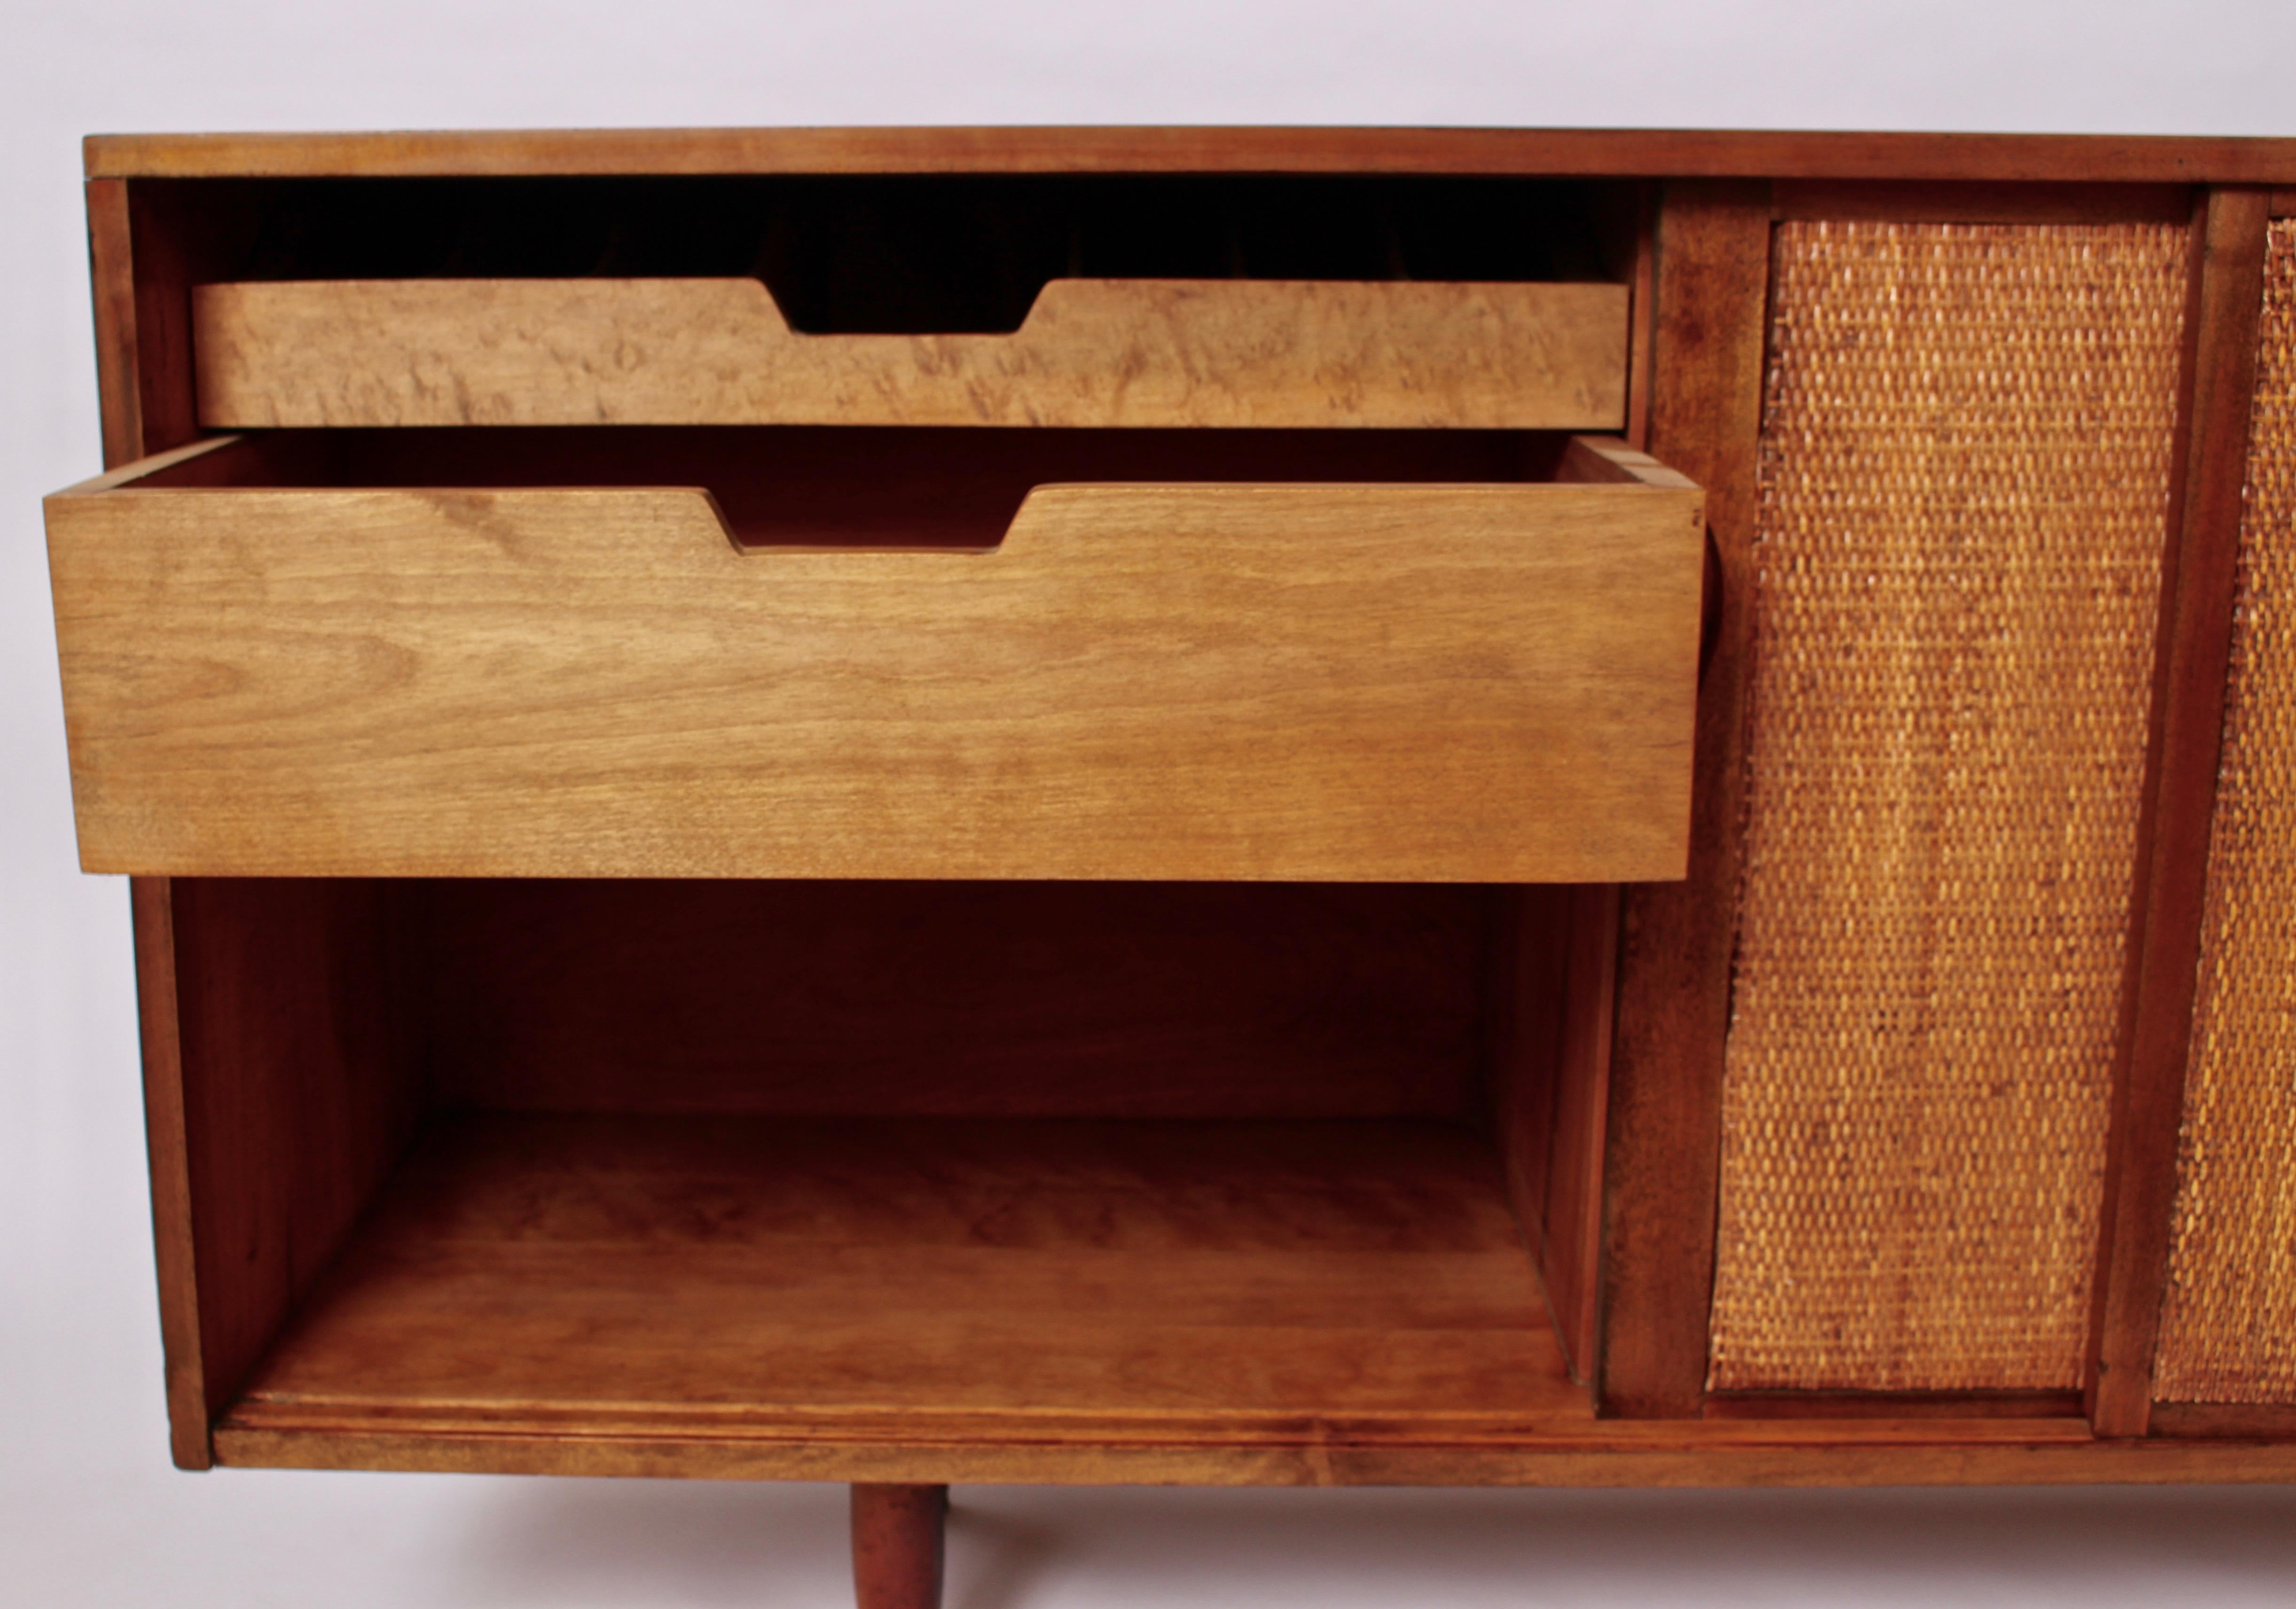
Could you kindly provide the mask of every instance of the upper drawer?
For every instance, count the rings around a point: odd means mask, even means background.
[[[1019,331],[1007,334],[813,334],[793,332],[763,283],[751,279],[357,280],[205,284],[193,293],[199,416],[209,427],[729,423],[1617,430],[1625,423],[1628,295],[1624,285],[1595,283],[1064,279],[1047,283]]]
[[[82,859],[89,870],[150,874],[1609,881],[1678,877],[1685,863],[1702,559],[1702,494],[1623,447],[1554,440],[1520,468],[1562,482],[1456,484],[1461,470],[1498,472],[1521,440],[1421,433],[1262,440],[1245,433],[752,431],[338,432],[212,441],[149,460],[48,499],[47,520]],[[1217,446],[1206,481],[1145,480],[1198,459],[1189,442]],[[1333,484],[1334,463],[1389,480]]]

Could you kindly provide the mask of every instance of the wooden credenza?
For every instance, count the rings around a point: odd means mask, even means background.
[[[2296,142],[1459,131],[1028,129],[95,138],[86,159],[107,472],[47,504],[82,864],[132,876],[169,1417],[177,1463],[851,1481],[864,1603],[930,1602],[949,1482],[1679,1483],[2292,1480],[2296,1455]]]

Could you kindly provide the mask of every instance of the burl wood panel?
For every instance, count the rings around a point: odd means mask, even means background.
[[[1579,882],[1673,878],[1682,872],[1699,630],[1701,495],[1677,486],[1042,486],[1029,495],[1001,547],[988,553],[740,551],[701,489],[316,490],[132,487],[132,469],[49,499],[50,548],[83,864],[88,870],[169,874],[1004,877]]]
[[[1014,334],[822,335],[793,332],[764,283],[750,279],[356,281],[201,285],[193,299],[200,417],[209,427],[753,423],[1021,426],[1618,429],[1624,423],[1628,291],[1610,284],[1054,280]]]
[[[1479,1109],[1483,1026],[1480,968],[1491,891],[1467,885],[632,881],[540,880],[424,884],[409,927],[437,1099],[450,1105],[594,1112],[1187,1118],[1427,1116],[1466,1120]]]

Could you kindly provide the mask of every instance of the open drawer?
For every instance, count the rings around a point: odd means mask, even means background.
[[[1702,495],[1684,479],[1613,442],[1455,432],[720,431],[327,431],[202,441],[50,497],[48,529],[82,860],[89,871],[174,874],[1234,879],[1603,882],[1679,877],[1685,860],[1702,571]]]
[[[1004,334],[813,334],[793,331],[765,284],[751,278],[570,279],[440,279],[215,283],[196,288],[192,309],[200,417],[209,427],[772,423],[1118,427],[1351,427],[1616,430],[1624,423],[1628,294],[1623,284],[1064,279],[1046,284],[1018,331]]]

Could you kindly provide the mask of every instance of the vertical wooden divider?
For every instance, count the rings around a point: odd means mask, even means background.
[[[1653,308],[1658,193],[1657,186],[1644,185],[1637,196],[1634,250],[1629,269],[1629,313],[1628,409],[1624,437],[1629,446],[1640,451],[1648,451],[1654,324]]]
[[[1602,1227],[1600,1411],[1620,1417],[1684,1417],[1700,1413],[1704,1393],[1719,1161],[1721,1083],[1738,874],[1755,502],[1771,223],[1770,187],[1762,182],[1703,181],[1669,185],[1659,203],[1648,423],[1649,452],[1706,488],[1710,532],[1720,576],[1720,607],[1698,707],[1689,875],[1681,882],[1628,886],[1622,895]]]
[[[2264,190],[2217,189],[2194,216],[2194,283],[2187,311],[2185,408],[2170,500],[2152,721],[2119,1055],[2117,1059],[2086,1394],[2093,1429],[2103,1437],[2143,1436],[2150,1424],[2152,1358],[2166,1279],[2185,1074],[2193,1017],[2228,662],[2270,196]]]

